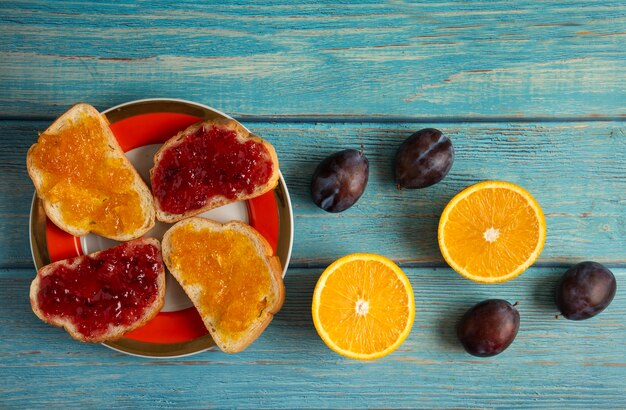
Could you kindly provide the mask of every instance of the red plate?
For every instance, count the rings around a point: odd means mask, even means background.
[[[111,128],[122,148],[125,152],[148,145],[161,144],[174,135],[188,126],[201,120],[221,117],[230,118],[223,113],[198,104],[179,100],[159,100],[136,101],[113,108],[104,112],[111,124]],[[205,350],[214,345],[199,315],[194,307],[159,313],[155,318],[144,326],[128,334],[120,341],[105,343],[110,347],[127,353],[145,356],[170,357],[190,354]],[[285,273],[288,263],[292,244],[293,230],[291,207],[287,190],[281,175],[279,185],[276,190],[250,200],[246,201],[248,223],[265,237],[281,260]],[[81,238],[73,236],[61,230],[45,218],[44,230],[36,227],[45,217],[35,197],[31,214],[31,243],[34,259],[37,266],[83,254]],[[42,245],[41,231],[45,232],[46,252],[36,252]]]

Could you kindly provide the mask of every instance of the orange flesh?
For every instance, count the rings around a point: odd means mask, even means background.
[[[356,260],[342,265],[328,277],[320,296],[319,307],[319,321],[331,340],[340,348],[360,354],[371,354],[385,350],[400,337],[410,319],[408,294],[403,282],[381,262]],[[356,310],[364,305],[360,301],[367,302],[366,314],[359,314]]]
[[[445,229],[445,244],[452,259],[460,266],[471,272],[485,277],[502,275],[514,270],[526,261],[535,250],[539,239],[540,226],[535,212],[528,204],[528,200],[518,193],[507,189],[497,188],[489,188],[469,195],[466,199],[459,202],[449,214]],[[497,232],[497,237],[493,237],[491,242],[485,239],[485,231]]]
[[[132,189],[134,174],[120,158],[106,158],[112,149],[102,137],[99,131],[100,127],[98,120],[84,115],[79,121],[65,127],[56,135],[41,134],[38,143],[31,152],[32,162],[35,167],[40,170],[43,176],[39,192],[44,199],[59,207],[62,218],[66,224],[106,236],[115,235],[136,230],[143,226],[144,220],[139,194]]]
[[[207,229],[196,230],[190,224],[173,231],[171,238],[171,261],[182,278],[184,286],[201,287],[199,300],[193,301],[202,316],[210,316],[213,323],[221,332],[230,334],[235,339],[237,333],[246,331],[249,327],[262,313],[268,304],[267,296],[272,290],[270,278],[272,274],[265,260],[259,256],[249,237],[239,232],[230,231],[214,232]]]

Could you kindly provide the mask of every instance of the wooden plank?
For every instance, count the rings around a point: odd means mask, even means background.
[[[547,216],[548,233],[546,245],[539,261],[544,264],[567,264],[589,259],[611,264],[626,264],[624,249],[626,241],[626,129],[622,122],[591,122],[593,123],[509,124],[428,124],[441,128],[452,140],[456,149],[456,159],[450,174],[443,182],[423,190],[397,190],[393,180],[392,165],[397,145],[421,125],[411,124],[289,124],[249,123],[251,129],[274,144],[278,152],[283,174],[289,187],[295,215],[295,238],[292,263],[296,266],[323,266],[342,255],[353,252],[377,252],[404,263],[444,265],[436,242],[436,230],[441,211],[454,194],[472,183],[489,179],[507,180],[524,186],[537,198]],[[27,221],[33,186],[26,174],[24,163],[26,151],[36,138],[36,130],[44,130],[48,123],[0,121],[0,164],[4,175],[0,184],[0,267],[26,267],[32,264],[29,251]],[[311,176],[318,162],[328,154],[344,148],[358,148],[362,143],[370,162],[370,182],[364,195],[354,207],[340,214],[329,214],[317,208],[310,199],[309,186]]]
[[[120,406],[137,408],[163,406],[173,407],[318,408],[322,407],[499,408],[523,407],[548,409],[577,408],[622,408],[626,406],[626,328],[623,318],[626,313],[626,300],[622,287],[606,311],[587,321],[577,322],[554,318],[553,288],[563,269],[532,268],[515,280],[495,286],[478,285],[462,278],[449,269],[405,269],[416,292],[416,321],[411,333],[403,345],[390,356],[373,362],[360,362],[342,358],[329,350],[317,336],[310,315],[311,297],[320,269],[291,269],[286,276],[287,297],[284,307],[262,336],[243,353],[230,356],[215,350],[176,360],[155,360],[130,357],[97,345],[75,343],[63,331],[44,324],[29,309],[28,288],[32,274],[29,270],[0,270],[0,407],[107,407]],[[455,325],[463,311],[482,299],[492,297],[520,302],[521,327],[517,338],[506,352],[491,358],[475,358],[465,353],[456,340]],[[619,283],[626,282],[626,269],[613,269]]]
[[[30,255],[29,228],[29,218],[30,206],[34,192],[34,187],[28,176],[26,168],[26,156],[28,149],[32,143],[36,142],[37,132],[45,130],[48,124],[27,122],[20,122],[4,123],[0,122],[0,169],[2,176],[0,180],[0,233],[0,249],[0,267],[15,266],[29,267],[33,265]]]
[[[437,226],[441,212],[449,200],[459,191],[475,182],[492,179],[507,180],[524,186],[533,194],[542,206],[547,218],[548,234],[545,248],[540,259],[541,263],[570,263],[583,259],[596,259],[611,263],[626,263],[623,249],[626,242],[626,177],[626,130],[621,123],[561,123],[557,124],[434,124],[449,135],[455,145],[456,157],[452,170],[443,182],[423,190],[397,190],[393,181],[393,161],[398,145],[420,126],[413,124],[358,124],[278,125],[267,129],[254,123],[252,128],[275,144],[280,155],[284,175],[291,190],[296,218],[296,240],[294,246],[294,263],[329,262],[344,254],[354,252],[379,252],[403,262],[442,263],[437,244]],[[341,214],[328,214],[316,208],[310,199],[309,190],[310,178],[318,162],[328,154],[343,148],[357,148],[363,143],[370,162],[370,179],[368,188],[356,206]],[[292,151],[294,135],[298,137],[297,152]]]
[[[625,49],[626,3],[620,0],[604,1],[505,1],[394,3],[305,1],[296,3],[260,1],[250,5],[223,4],[214,7],[195,1],[110,2],[30,1],[0,3],[0,117],[55,117],[61,108],[83,100],[102,108],[131,100],[150,97],[178,97],[205,103],[236,115],[299,116],[403,116],[412,118],[587,117],[626,117],[626,60]]]

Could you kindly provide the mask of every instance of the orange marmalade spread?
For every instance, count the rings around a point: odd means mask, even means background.
[[[58,207],[66,224],[105,236],[134,231],[144,225],[144,219],[139,194],[131,189],[134,179],[134,174],[123,162],[121,158],[113,158],[108,155],[113,149],[101,135],[98,119],[86,116],[61,129],[57,135],[41,134],[38,143],[31,152],[32,163],[42,173],[43,179],[38,191],[43,198]]]
[[[249,237],[239,232],[231,231],[213,232],[207,229],[197,230],[189,224],[174,231],[171,237],[172,249],[176,251],[171,254],[171,262],[181,274],[184,286],[201,287],[201,294],[196,302],[196,307],[202,316],[208,315],[213,318],[213,323],[223,332],[235,338],[237,333],[245,331],[261,313],[268,303],[267,296],[271,291],[271,273],[265,261],[258,255]]]

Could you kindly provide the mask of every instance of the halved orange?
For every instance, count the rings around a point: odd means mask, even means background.
[[[380,255],[360,253],[345,256],[332,263],[320,276],[313,295],[312,311],[313,321],[319,335],[329,348],[342,355],[353,359],[370,360],[380,358],[396,350],[409,334],[414,320],[415,311],[413,291],[408,279],[402,270],[392,261]]]
[[[487,283],[504,282],[517,276],[535,262],[544,246],[546,235],[546,223],[541,207],[528,191],[521,187],[511,183],[499,181],[486,181],[471,186],[457,194],[448,204],[441,215],[438,232],[439,247],[445,260],[453,269],[465,277],[478,282]]]

